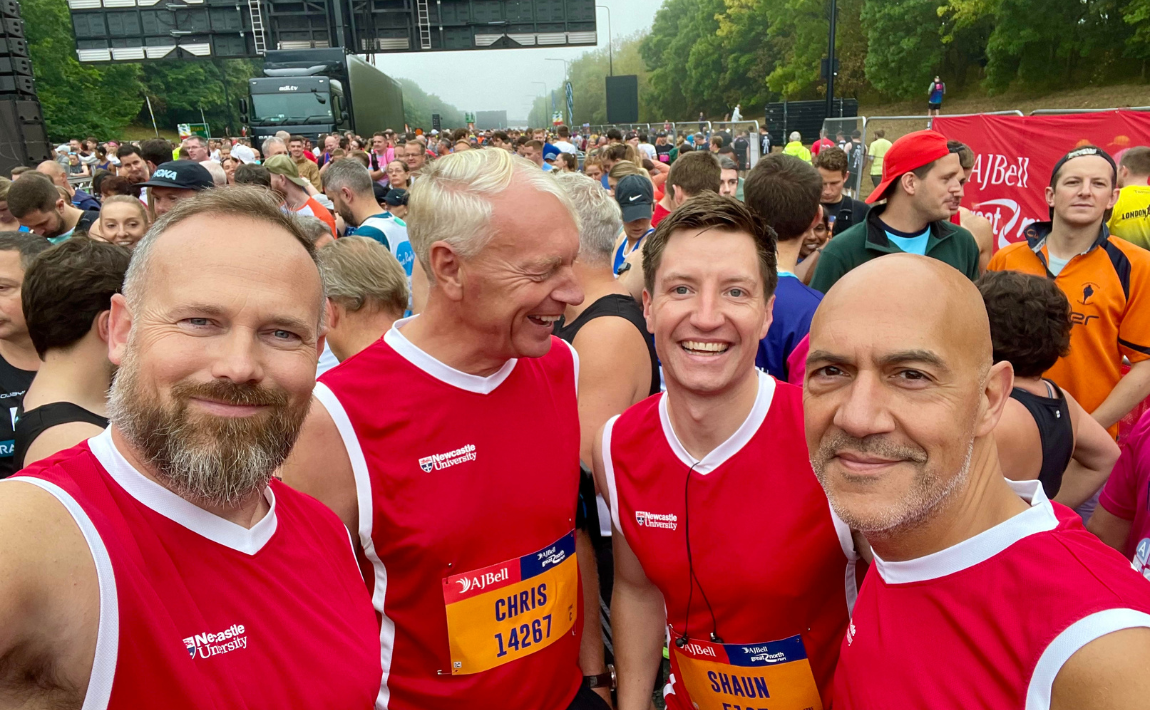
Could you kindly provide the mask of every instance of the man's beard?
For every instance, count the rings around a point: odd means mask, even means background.
[[[140,380],[137,356],[131,343],[112,387],[109,400],[109,418],[168,488],[187,500],[203,506],[228,507],[243,502],[266,487],[273,473],[285,460],[296,440],[310,404],[310,399],[301,406],[292,406],[287,391],[250,384],[238,384],[223,380],[201,383],[183,381],[170,388],[171,403],[164,405]],[[193,396],[236,405],[265,406],[269,411],[245,417],[222,417],[189,412],[188,403]]]
[[[926,450],[899,445],[880,436],[858,439],[840,432],[822,443],[810,460],[813,470],[826,492],[833,511],[852,529],[870,535],[888,535],[915,527],[924,521],[967,482],[973,455],[974,438],[971,434],[960,469],[944,481],[945,472],[937,470],[931,466]],[[916,474],[910,488],[903,499],[896,501],[887,509],[872,515],[856,515],[853,510],[844,506],[828,484],[826,466],[839,451],[848,448],[857,452],[875,454],[895,460],[903,460],[915,466]]]
[[[45,229],[44,238],[55,238],[61,236],[65,230],[65,221],[62,212],[53,210],[56,220],[55,226],[50,229]]]

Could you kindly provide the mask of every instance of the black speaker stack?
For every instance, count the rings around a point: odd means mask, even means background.
[[[31,62],[18,0],[0,0],[0,175],[8,177],[12,168],[21,165],[33,166],[51,157],[51,149],[35,88]]]

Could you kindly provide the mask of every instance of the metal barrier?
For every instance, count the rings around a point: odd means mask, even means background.
[[[72,188],[88,191],[92,182],[92,176],[69,176],[67,179]]]
[[[729,131],[733,142],[742,133],[746,133],[748,146],[745,160],[740,161],[740,170],[749,170],[756,165],[760,157],[759,122],[755,120],[714,122],[712,126],[715,132]]]
[[[1033,116],[1040,115],[1054,115],[1071,114],[1096,113],[1123,110],[1124,111],[1139,111],[1143,112],[1150,111],[1150,106],[1144,106],[1142,107],[1120,107],[1100,109],[1039,109],[1032,111],[1029,115]],[[1021,112],[1017,112],[1021,115]]]

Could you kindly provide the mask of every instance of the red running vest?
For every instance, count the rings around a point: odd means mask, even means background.
[[[370,709],[379,687],[378,646],[370,603],[354,559],[346,529],[332,512],[315,500],[273,480],[265,493],[272,510],[249,530],[204,511],[139,473],[117,450],[108,431],[30,467],[8,481],[23,481],[48,491],[68,510],[86,539],[98,573],[100,610],[96,651],[83,710],[162,708],[166,710],[220,710],[289,708]]]
[[[576,399],[577,365],[573,349],[556,337],[544,358],[511,360],[492,376],[480,377],[454,370],[420,350],[402,335],[407,319],[399,321],[383,338],[322,376],[314,394],[333,418],[347,448],[357,487],[362,562],[379,620],[384,680],[376,707],[400,710],[519,709],[566,710],[583,679],[578,663],[580,633],[573,532],[579,473],[579,426]]]
[[[929,708],[933,709],[1004,708],[1049,709],[1053,681],[1067,659],[1086,644],[1106,634],[1130,627],[1150,627],[1150,587],[1122,556],[1085,530],[1075,512],[1047,500],[1038,481],[1007,482],[1032,507],[995,527],[943,551],[910,561],[886,562],[875,555],[874,568],[864,581],[842,649],[835,685],[835,709]]]
[[[856,592],[855,553],[849,528],[834,516],[825,494],[811,468],[805,442],[801,390],[759,372],[759,391],[750,415],[733,436],[698,462],[685,450],[671,426],[665,393],[649,397],[608,422],[602,438],[613,524],[621,531],[649,578],[662,592],[674,634],[686,633],[691,639],[708,639],[714,626],[703,596],[704,590],[715,615],[718,636],[727,644],[763,644],[800,635],[824,707],[829,707],[832,676]],[[728,690],[722,674],[713,679],[732,707],[777,707],[771,700],[757,702],[754,686]],[[693,707],[680,681],[683,677],[672,653],[672,676],[665,692],[668,708],[687,710]],[[697,583],[691,591],[685,532],[685,482],[693,464],[689,489],[691,552]],[[686,618],[690,592],[690,619]]]

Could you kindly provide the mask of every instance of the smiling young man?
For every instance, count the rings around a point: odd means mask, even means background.
[[[803,405],[806,438],[816,472],[838,516],[868,538],[875,560],[858,597],[835,676],[834,707],[846,710],[1004,708],[1087,710],[1144,706],[1150,691],[1150,588],[1128,561],[1083,529],[1080,518],[1071,510],[1048,501],[1039,481],[1010,482],[1004,478],[993,434],[1013,387],[1010,362],[993,363],[990,324],[978,289],[961,274],[933,259],[895,254],[866,264],[849,274],[826,295],[812,323]]]
[[[1000,249],[989,263],[988,270],[1014,270],[1050,278],[1067,294],[1073,312],[1070,352],[1044,375],[1067,391],[1116,437],[1117,422],[1150,394],[1150,304],[1145,300],[1150,286],[1150,253],[1110,234],[1105,222],[1117,199],[1116,167],[1111,157],[1100,148],[1089,146],[1071,151],[1056,164],[1046,196],[1051,209],[1051,221],[1032,224],[1026,229],[1026,240]],[[1124,357],[1133,365],[1124,376],[1121,371]]]
[[[883,180],[865,201],[869,204],[885,199],[886,205],[872,207],[864,218],[831,240],[824,248],[810,286],[825,294],[839,278],[861,264],[889,253],[908,253],[928,256],[950,264],[973,281],[979,277],[979,247],[973,236],[965,229],[948,221],[962,199],[964,175],[958,155],[949,150],[946,138],[937,132],[926,130],[908,134],[897,140],[885,155],[883,163]]]
[[[672,674],[664,692],[668,707],[677,710],[743,707],[828,707],[835,663],[855,596],[855,554],[850,531],[834,517],[810,467],[802,431],[801,391],[755,369],[757,347],[769,328],[777,278],[772,234],[766,223],[736,199],[707,192],[693,198],[664,220],[643,246],[645,268],[644,313],[663,366],[666,394],[646,399],[606,423],[593,453],[600,490],[607,491],[613,526],[615,569],[612,621],[621,710],[647,710],[665,639],[669,634]]]
[[[579,573],[575,555],[575,506],[579,485],[578,361],[571,347],[551,335],[555,321],[584,298],[573,268],[580,246],[578,216],[559,184],[530,163],[501,150],[467,150],[431,163],[410,195],[411,241],[431,289],[420,315],[396,322],[384,337],[321,377],[297,455],[284,469],[285,480],[319,497],[339,514],[355,536],[379,618],[384,679],[376,706],[399,710],[441,710],[491,706],[553,710],[602,708],[604,701],[591,690],[605,669],[580,666]]]

